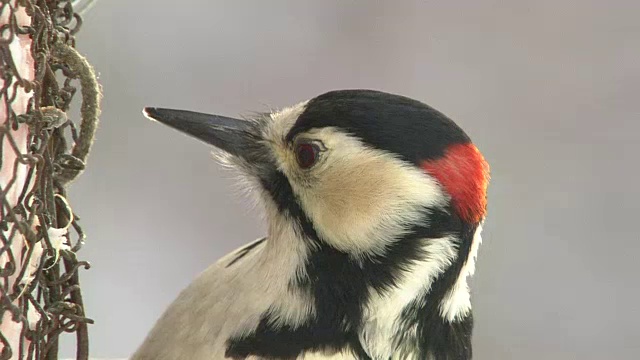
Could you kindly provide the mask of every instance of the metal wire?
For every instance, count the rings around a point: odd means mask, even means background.
[[[0,107],[6,111],[6,122],[0,125],[0,170],[3,178],[0,186],[0,326],[5,327],[2,321],[21,323],[18,346],[10,338],[10,334],[0,332],[0,359],[58,359],[58,337],[65,332],[75,334],[77,347],[76,360],[89,359],[87,324],[94,323],[85,313],[79,279],[79,269],[89,269],[89,263],[80,260],[77,255],[86,239],[79,220],[67,198],[66,185],[78,176],[84,168],[99,116],[100,90],[92,69],[87,61],[75,51],[75,36],[82,24],[82,19],[74,10],[72,0],[0,0],[0,15],[9,20],[0,29]],[[34,60],[34,80],[23,78],[16,63],[15,36],[26,35],[31,39],[31,54]],[[20,90],[33,91],[25,114],[17,114],[13,105]],[[75,119],[69,113],[72,100],[79,87],[82,96],[81,119]],[[24,7],[31,18],[31,26],[19,26],[16,15],[19,7]],[[26,128],[26,148],[23,139],[16,136]],[[15,162],[6,161],[15,155]]]

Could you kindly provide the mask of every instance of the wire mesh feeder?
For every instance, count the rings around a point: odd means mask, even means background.
[[[99,114],[100,89],[91,66],[75,50],[75,35],[83,22],[74,11],[71,0],[0,0],[0,332],[0,359],[58,359],[58,337],[63,333],[75,333],[77,341],[76,359],[88,359],[88,340],[87,325],[93,321],[86,317],[79,282],[78,269],[89,268],[88,262],[77,259],[77,253],[83,245],[85,236],[67,199],[65,187],[81,173],[90,149]],[[79,84],[81,98],[80,123],[79,129],[67,114]]]

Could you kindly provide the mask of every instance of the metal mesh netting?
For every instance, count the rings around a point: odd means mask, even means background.
[[[77,254],[86,239],[66,195],[66,185],[82,172],[91,145],[99,113],[100,90],[91,66],[75,50],[75,36],[82,23],[80,16],[74,12],[71,0],[0,0],[0,203],[0,359],[58,359],[58,337],[63,333],[75,333],[77,346],[76,359],[88,359],[88,343],[87,324],[93,323],[85,314],[79,280],[78,269],[89,269],[89,263],[78,259]],[[68,115],[74,97],[81,99],[80,120]]]

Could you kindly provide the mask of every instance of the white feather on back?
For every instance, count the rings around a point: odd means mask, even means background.
[[[457,254],[457,246],[456,239],[452,237],[444,237],[437,239],[430,239],[423,250],[431,255],[421,261],[415,261],[408,267],[409,271],[399,278],[396,289],[383,294],[373,291],[367,304],[363,319],[364,326],[360,335],[361,341],[373,359],[388,359],[401,350],[411,353],[412,340],[416,339],[416,329],[404,329],[408,348],[400,347],[392,341],[400,328],[399,320],[402,312],[413,300],[429,291],[432,282],[443,272],[448,268],[455,259]]]
[[[456,282],[452,289],[446,294],[439,307],[441,316],[449,322],[453,322],[461,319],[468,315],[471,311],[470,291],[467,282],[467,278],[475,273],[475,264],[477,257],[479,246],[482,241],[481,235],[482,229],[482,224],[479,224],[475,231],[469,255],[465,262]]]

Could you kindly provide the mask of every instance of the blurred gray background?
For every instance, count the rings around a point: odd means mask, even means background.
[[[92,354],[97,357],[128,357],[170,301],[204,268],[227,252],[265,233],[250,202],[235,190],[233,174],[214,163],[206,146],[141,117],[141,108],[146,105],[182,108],[232,116],[289,105],[335,88],[373,88],[406,95],[424,101],[455,119],[471,136],[492,165],[489,212],[472,292],[476,321],[475,359],[637,359],[640,350],[638,273],[640,196],[639,142],[640,122],[640,1],[368,1],[236,1],[184,0],[168,5],[149,0],[100,0],[86,16],[77,44],[98,70],[105,93],[102,120],[87,172],[70,189],[73,204],[89,237],[81,258],[90,260],[94,268],[81,274],[88,313],[97,323],[90,327]],[[64,355],[72,355],[71,346],[65,346]]]

